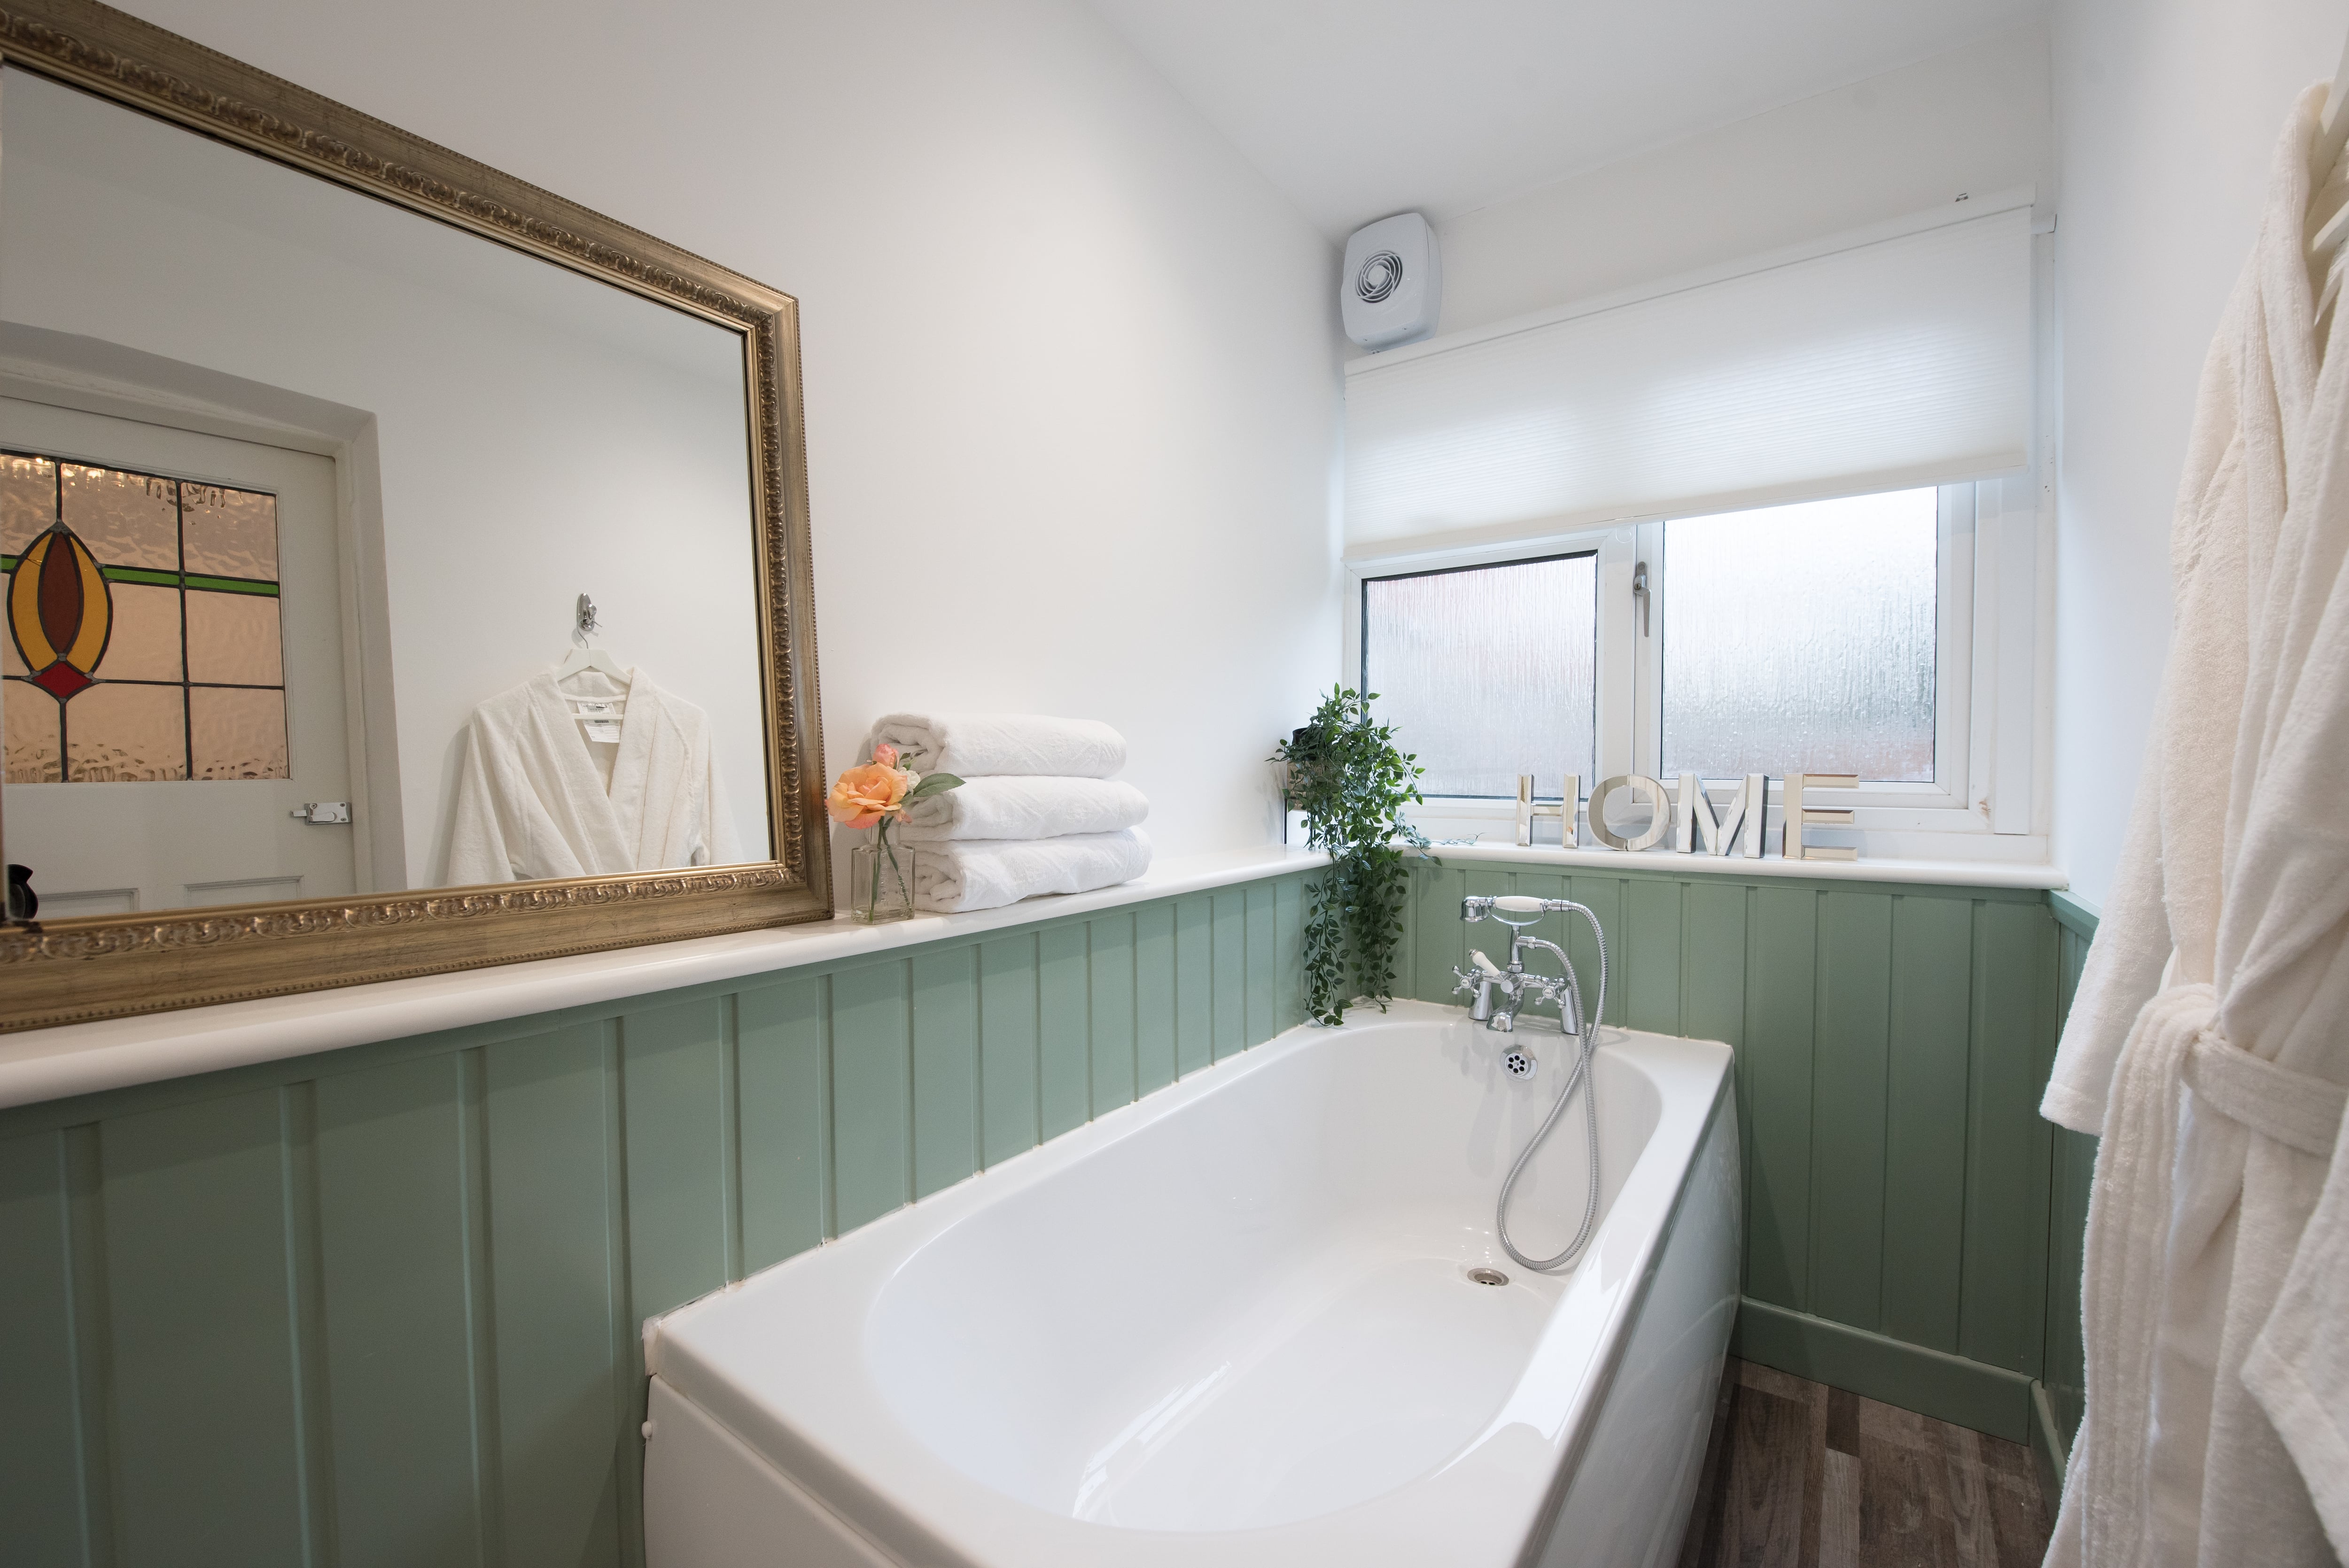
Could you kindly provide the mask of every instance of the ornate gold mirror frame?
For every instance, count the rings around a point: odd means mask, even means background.
[[[740,332],[746,361],[767,733],[768,799],[775,860],[727,867],[119,916],[0,926],[0,1032],[297,992],[828,918],[831,907],[827,837],[823,830],[821,741],[796,300],[496,170],[92,0],[0,0],[0,58]]]

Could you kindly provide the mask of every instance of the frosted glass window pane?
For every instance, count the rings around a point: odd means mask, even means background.
[[[1713,777],[1800,771],[1851,773],[1873,781],[1932,781],[1935,777],[1935,719],[1938,496],[1930,488],[1668,522],[1665,529],[1662,736],[1664,777],[1688,771]]]
[[[181,481],[185,571],[192,573],[274,582],[278,578],[275,496],[186,481]]]
[[[5,707],[5,779],[8,784],[60,782],[62,756],[59,703],[47,693],[25,682],[10,680],[0,693],[0,707]]]
[[[1515,797],[1516,775],[1534,773],[1538,794],[1555,798],[1568,771],[1590,780],[1594,748],[1596,556],[1583,555],[1368,581],[1363,589],[1363,679],[1379,720],[1395,726],[1399,744],[1427,770],[1420,787],[1426,796]]]
[[[187,734],[181,686],[98,685],[85,690],[64,706],[67,776],[70,782],[155,781],[187,778]]]
[[[283,684],[278,600],[268,595],[191,590],[186,595],[188,674],[190,681],[245,686],[274,686]]]
[[[288,753],[282,690],[197,687],[188,688],[188,721],[195,779],[283,779],[288,777]]]
[[[117,583],[111,585],[112,624],[105,653],[94,673],[100,680],[179,682],[182,679],[181,608],[181,594],[176,588]]]
[[[57,464],[36,455],[0,455],[0,555],[16,556],[57,520]]]
[[[79,534],[101,565],[167,571],[180,570],[179,516],[175,481],[132,472],[67,463],[63,465],[62,501],[65,525]]]

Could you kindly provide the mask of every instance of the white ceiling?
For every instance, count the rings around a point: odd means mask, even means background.
[[[1947,50],[2044,13],[2046,0],[1087,0],[1332,239],[1372,219],[1413,207],[1441,218]]]

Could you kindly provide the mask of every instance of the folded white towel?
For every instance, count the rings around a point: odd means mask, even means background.
[[[918,800],[904,811],[898,834],[907,842],[985,840],[1040,840],[1068,835],[1112,832],[1138,825],[1148,817],[1148,800],[1137,788],[1123,781],[1081,778],[980,776],[968,778],[958,788]]]
[[[1036,841],[959,841],[921,844],[916,851],[915,902],[917,908],[936,913],[954,913],[1002,907],[1037,894],[1081,892],[1130,881],[1147,869],[1151,857],[1151,844],[1140,830],[1129,828],[1116,832],[1076,835]]]
[[[925,774],[942,770],[960,776],[1007,775],[1108,779],[1121,770],[1125,762],[1126,742],[1115,729],[1102,722],[1037,716],[987,714],[956,716],[901,713],[883,717],[875,725],[864,752],[869,758],[873,742],[885,741],[898,748],[901,765]]]

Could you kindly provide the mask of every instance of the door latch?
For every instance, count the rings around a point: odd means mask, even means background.
[[[346,801],[308,802],[288,813],[294,818],[316,825],[336,825],[349,824],[352,820],[350,802]]]

